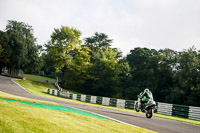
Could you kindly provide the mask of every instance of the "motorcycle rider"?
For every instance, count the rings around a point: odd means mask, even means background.
[[[141,99],[141,110],[144,110],[144,104],[146,103],[152,98],[153,101],[153,97],[151,91],[150,92],[148,88],[146,88],[143,93],[142,91],[138,97]]]

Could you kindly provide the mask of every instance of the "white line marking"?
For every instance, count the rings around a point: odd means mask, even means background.
[[[111,120],[124,124],[129,125],[135,127],[140,128],[142,127],[135,126],[135,125],[124,122],[110,117],[96,113],[88,111],[81,109],[80,109],[73,107],[69,107],[72,108],[83,111],[93,114],[103,117],[104,117]],[[144,127],[143,129],[145,129]],[[148,130],[149,130],[149,129],[148,128]]]
[[[34,94],[32,93],[27,90],[25,90],[27,89],[21,86],[21,85],[14,81],[13,80],[12,78],[11,81],[16,84],[27,92],[31,94]],[[16,79],[14,80],[18,80],[20,79]]]

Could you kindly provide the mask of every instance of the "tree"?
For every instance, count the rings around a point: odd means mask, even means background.
[[[196,97],[200,97],[200,88],[199,90],[200,82],[200,78],[199,80],[200,72],[200,55],[198,51],[193,47],[189,49],[182,52],[179,52],[177,64],[178,64],[176,67],[177,71],[176,76],[175,78],[177,82],[176,86],[182,91],[182,95],[181,99],[179,98],[181,102],[178,103],[181,104],[187,104],[198,105],[200,104],[199,102],[195,102],[192,104],[191,100],[192,102],[195,98],[197,100],[198,98]],[[171,102],[175,103],[174,101]]]
[[[126,57],[125,57],[121,59],[120,59],[118,63],[118,66],[120,70],[119,79],[120,77],[120,86],[118,90],[116,90],[116,97],[118,98],[122,98],[126,97],[125,90],[126,87],[127,89],[127,84],[126,84],[129,78],[130,80],[131,76],[130,73],[131,69],[129,65]]]
[[[152,49],[151,50],[146,48],[134,48],[136,49],[130,51],[132,52],[128,55],[127,54],[127,59],[132,70],[131,69],[131,73],[134,79],[135,80],[139,82],[143,82],[142,88],[149,87],[153,86],[152,85],[152,81],[155,77],[151,74],[154,74],[154,72],[157,72],[158,66],[158,61],[159,59],[158,54],[156,50]]]
[[[108,39],[108,36],[106,34],[102,33],[100,33],[96,32],[94,36],[86,38],[85,39],[85,45],[89,47],[91,50],[95,52],[99,49],[104,49],[110,47],[113,40],[112,39]]]
[[[8,37],[6,33],[7,32],[0,31],[0,73],[2,69],[2,68],[6,66],[8,66],[9,62],[10,62],[11,50],[8,43]]]
[[[130,51],[132,52],[128,55],[127,54],[127,59],[131,68],[131,72],[130,70],[131,75],[131,79],[129,79],[127,80],[127,84],[125,94],[127,94],[127,96],[132,96],[130,97],[126,97],[129,99],[136,99],[138,94],[146,88],[148,88],[153,92],[155,99],[163,99],[163,98],[160,93],[160,91],[164,88],[160,88],[160,75],[162,70],[160,69],[161,57],[159,53],[159,52],[154,49],[142,48],[134,48],[136,49]]]
[[[120,80],[119,77],[120,71],[118,66],[118,62],[116,59],[117,53],[110,48],[106,48],[105,50],[100,49],[98,52],[96,52],[93,58],[93,62],[91,67],[90,68],[89,73],[90,71],[90,79],[88,79],[85,85],[86,91],[86,92],[94,95],[107,96],[112,96],[116,94],[116,92],[115,92],[118,88],[120,84]],[[88,88],[90,89],[87,89]]]
[[[56,75],[61,79],[61,83],[65,88],[73,90],[77,90],[81,91],[83,87],[82,86],[85,82],[85,80],[89,77],[88,72],[88,68],[90,65],[90,54],[89,56],[90,49],[87,47],[81,47],[81,43],[82,41],[80,39],[81,33],[79,30],[65,26],[63,26],[59,29],[54,29],[54,31],[51,36],[51,40],[46,44],[47,50],[46,56],[44,56],[47,60],[48,58],[52,60],[50,61],[53,65],[56,71]]]
[[[161,50],[157,51],[159,52],[160,59],[159,60],[159,70],[157,74],[158,76],[158,81],[159,81],[157,85],[157,92],[159,92],[159,97],[156,99],[162,102],[166,102],[167,94],[168,96],[171,92],[171,89],[174,88],[175,81],[174,78],[176,74],[176,68],[175,68],[177,64],[177,52],[173,50],[169,49],[163,49],[165,50]],[[179,92],[177,91],[176,91],[174,92]]]
[[[113,51],[117,52],[116,60],[117,59],[123,58],[122,57],[122,51],[120,49],[116,48],[112,48],[113,50]]]
[[[34,38],[33,31],[32,27],[22,22],[13,21],[9,20],[7,25],[6,28],[6,34],[8,38],[8,45],[10,49],[11,53],[9,59],[10,57],[10,60],[8,66],[12,68],[12,70],[19,69],[30,70],[30,72],[34,72],[39,70],[39,67],[38,69],[34,69],[39,66],[40,63],[35,61],[39,60],[38,59],[39,54],[38,53],[38,48],[35,43],[36,43],[36,39]]]
[[[55,63],[55,59],[51,53],[43,53],[41,56],[41,58],[43,62],[43,64],[41,68],[41,71],[45,71],[44,72],[45,75],[50,77],[55,78],[55,74],[56,76],[55,72],[56,72],[54,65]]]
[[[33,45],[29,47],[28,52],[26,56],[27,59],[28,57],[27,62],[24,67],[24,69],[25,73],[38,74],[43,64],[43,62],[42,57],[38,56],[40,55],[40,51],[42,48],[42,46],[38,45]]]
[[[68,26],[63,26],[59,29],[54,29],[54,31],[51,36],[51,40],[46,44],[47,52],[51,54],[53,57],[55,61],[54,67],[55,66],[57,72],[58,72],[64,67],[67,65],[71,65],[69,64],[72,63],[73,53],[74,52],[73,50],[77,47],[75,46],[80,46],[81,42],[81,40],[79,39],[81,35],[81,33],[80,31],[73,28],[67,27]]]
[[[70,65],[66,65],[61,71],[62,72],[60,78],[61,76],[62,82],[62,84],[68,89],[74,90],[82,92],[84,92],[83,90],[83,86],[84,86],[86,81],[90,76],[88,70],[89,72],[89,67],[91,66],[90,61],[90,54],[89,56],[90,49],[88,47],[84,47],[78,46],[74,49],[73,59],[72,57],[72,63]]]

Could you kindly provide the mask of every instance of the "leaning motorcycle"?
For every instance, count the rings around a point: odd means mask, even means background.
[[[146,104],[145,102],[143,106],[141,106],[141,101],[140,103],[141,100],[140,95],[142,94],[138,95],[138,99],[135,103],[135,108],[136,112],[142,111],[140,112],[146,113],[146,117],[149,118],[151,118],[152,117],[154,112],[156,109],[156,103],[153,99],[153,96],[151,95],[150,99]]]

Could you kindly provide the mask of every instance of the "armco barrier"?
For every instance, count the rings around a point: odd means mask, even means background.
[[[77,100],[77,94],[73,94],[72,97],[73,100]]]
[[[73,99],[73,94],[69,94],[69,99]]]
[[[46,88],[46,92],[52,95],[59,96],[60,96],[60,91]]]
[[[59,91],[62,91],[62,89],[59,85],[58,82],[58,78],[56,78],[55,86],[56,86]]]
[[[116,107],[117,101],[118,100],[114,98],[110,98],[110,101],[109,106]]]
[[[73,94],[67,93],[66,96],[59,92],[61,92],[62,91],[49,89],[47,87],[46,92],[50,94],[67,98],[75,100],[83,101],[84,102],[94,103],[102,105],[116,107],[121,108],[134,109],[134,105],[135,101],[133,100],[128,100],[118,99],[106,97],[95,96],[79,94]],[[182,117],[195,120],[200,120],[200,107],[184,106],[182,105],[172,104],[157,102],[157,108],[156,112],[159,114]]]
[[[121,108],[125,108],[125,102],[126,100],[121,99],[117,99],[117,103],[116,107]]]
[[[110,100],[111,99],[107,97],[103,97],[102,101],[102,105],[104,105],[109,106]]]
[[[103,98],[99,96],[97,96],[97,100],[96,103],[98,104],[102,104],[102,100]]]
[[[132,100],[126,100],[125,103],[125,108],[130,109],[134,109],[134,103],[136,103]]]
[[[186,106],[173,104],[172,113],[173,116],[176,116],[188,118],[189,110],[189,106]]]
[[[80,102],[81,98],[81,94],[77,94],[77,100],[79,100]]]
[[[157,105],[158,103],[157,108],[157,113],[167,115],[172,115],[172,109],[173,105],[172,104],[162,103],[158,102]]]
[[[89,104],[91,100],[91,96],[90,95],[86,95],[86,97],[85,102],[89,102]]]
[[[97,103],[97,97],[95,96],[91,96],[90,104],[91,103]]]
[[[189,119],[200,120],[200,107],[194,107],[190,106],[189,109],[189,113],[188,117]]]
[[[81,101],[85,102],[86,98],[86,95],[81,95]]]

